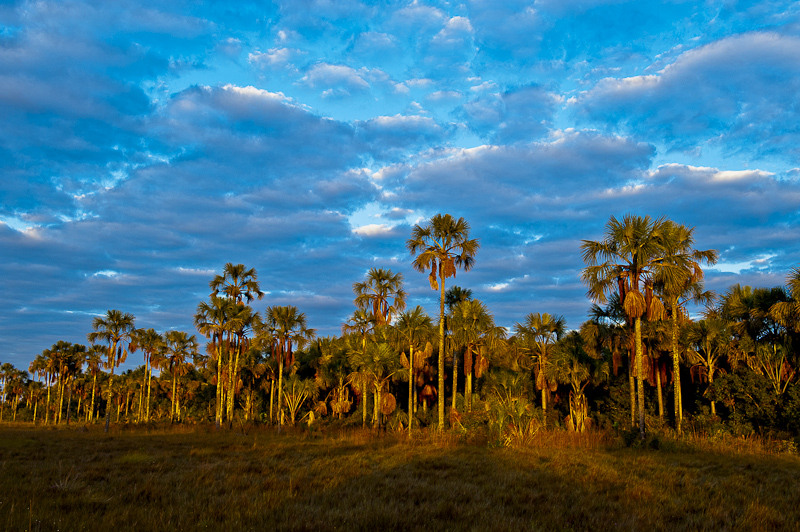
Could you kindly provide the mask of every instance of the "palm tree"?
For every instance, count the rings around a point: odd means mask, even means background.
[[[194,335],[190,336],[185,332],[172,330],[166,333],[164,338],[166,346],[166,366],[169,371],[172,378],[172,392],[171,421],[179,420],[179,414],[177,406],[178,380],[180,375],[185,374],[186,369],[185,365],[187,357],[196,355],[197,349],[197,343]]]
[[[553,316],[547,313],[531,313],[526,316],[524,324],[516,323],[514,329],[516,335],[523,340],[523,349],[528,353],[535,365],[536,371],[536,387],[541,390],[541,395],[544,425],[546,426],[547,414],[547,396],[555,382],[550,382],[547,377],[548,373],[549,355],[552,348],[564,333],[566,322],[563,316]]]
[[[800,268],[793,268],[791,271],[787,280],[787,286],[790,297],[789,301],[781,301],[777,302],[771,306],[769,312],[771,317],[792,333],[800,333]]]
[[[439,341],[438,370],[438,427],[441,432],[444,428],[444,373],[445,351],[444,345],[445,333],[445,280],[456,275],[457,268],[462,268],[466,271],[470,270],[474,263],[474,257],[480,246],[478,240],[469,238],[470,225],[462,218],[456,220],[449,214],[436,214],[425,226],[414,225],[411,238],[405,243],[411,254],[416,256],[412,264],[415,270],[422,272],[430,271],[428,280],[432,290],[440,290]]]
[[[249,303],[255,298],[260,300],[264,294],[259,287],[256,270],[253,268],[248,269],[242,264],[234,265],[230,263],[225,264],[222,275],[216,275],[209,285],[212,290],[212,296],[219,296],[220,291],[228,298],[234,301],[238,304],[242,304],[243,297]]]
[[[229,324],[230,315],[234,314],[236,303],[232,300],[211,295],[209,302],[202,302],[198,305],[194,320],[195,326],[199,332],[211,340],[211,344],[216,361],[217,372],[216,381],[216,390],[215,421],[216,427],[220,428],[224,411],[224,404],[223,363],[223,352],[225,345],[225,334],[230,328]]]
[[[685,257],[686,274],[656,279],[656,287],[664,299],[672,324],[671,348],[672,352],[675,420],[676,429],[680,434],[683,413],[682,406],[682,395],[680,379],[680,353],[678,341],[680,321],[685,321],[688,317],[685,307],[688,302],[711,303],[714,294],[704,290],[702,282],[704,275],[700,262],[712,265],[716,263],[719,254],[714,250],[699,251],[694,249],[693,229],[680,224],[669,222],[665,226],[674,233],[664,241],[671,247],[667,252],[671,255]]]
[[[449,311],[452,311],[453,307],[460,302],[472,299],[472,290],[463,288],[459,286],[455,285],[448,289],[445,295],[445,305]]]
[[[713,384],[714,378],[718,370],[721,359],[726,356],[731,345],[731,337],[727,322],[722,319],[718,310],[709,306],[704,313],[704,319],[690,325],[685,335],[691,346],[688,352],[691,358],[693,374],[697,373],[708,382],[709,387]],[[716,416],[716,408],[715,401],[711,399],[710,403],[712,416]]]
[[[86,336],[91,344],[100,341],[108,342],[108,359],[107,366],[111,371],[108,385],[109,393],[109,400],[106,408],[105,427],[105,432],[109,431],[110,417],[110,406],[111,394],[114,371],[118,364],[124,362],[127,357],[127,351],[124,347],[125,342],[129,340],[131,334],[134,329],[134,315],[127,313],[123,313],[118,310],[109,310],[105,317],[94,317],[92,324],[93,331]]]
[[[585,394],[585,390],[588,385],[609,378],[609,362],[589,356],[583,346],[584,342],[583,337],[578,331],[572,331],[558,342],[553,350],[550,363],[547,368],[550,378],[557,382],[570,385],[569,401],[570,415],[568,419],[568,425],[571,431],[584,432],[588,418],[588,404]]]
[[[594,301],[605,302],[611,293],[618,292],[626,315],[634,324],[635,360],[638,390],[637,396],[640,436],[645,438],[644,382],[642,362],[641,319],[646,313],[648,319],[659,319],[663,314],[663,305],[657,297],[653,297],[653,284],[656,277],[666,285],[677,285],[688,273],[687,257],[673,253],[677,246],[669,241],[675,237],[674,224],[664,218],[654,220],[647,216],[641,217],[628,214],[620,221],[612,216],[606,226],[605,238],[601,241],[584,240],[581,246],[583,259],[587,266],[582,273],[582,279],[589,287],[588,294]]]
[[[408,366],[409,374],[408,423],[409,437],[411,437],[414,411],[414,370],[421,365],[416,362],[414,355],[415,350],[423,349],[423,345],[427,342],[431,335],[432,323],[431,319],[425,312],[421,306],[417,306],[413,310],[400,314],[396,326],[396,330],[403,340],[404,345],[409,348]]]
[[[142,393],[144,400],[140,400],[138,420],[144,418],[147,423],[150,418],[150,401],[151,391],[152,365],[153,356],[166,348],[164,338],[152,328],[147,329],[136,329],[132,335],[129,347],[131,352],[141,349],[142,350],[145,368],[142,384]]]
[[[463,371],[465,378],[464,397],[465,409],[471,412],[472,402],[472,380],[474,367],[479,367],[486,364],[485,351],[493,338],[505,338],[505,330],[495,326],[494,318],[489,312],[486,306],[479,300],[462,299],[453,306],[450,324],[454,344],[459,348],[463,349]],[[453,351],[453,399],[452,408],[456,409],[457,368],[458,364],[456,350]]]
[[[354,302],[358,308],[370,311],[378,326],[384,325],[391,322],[393,316],[405,308],[406,294],[402,288],[403,278],[401,273],[394,274],[391,270],[379,268],[370,268],[366,280],[352,284],[356,297]]]
[[[277,354],[279,374],[278,379],[278,412],[280,424],[283,424],[282,408],[283,390],[283,367],[291,367],[294,361],[293,347],[301,348],[316,335],[315,330],[308,328],[305,314],[298,311],[296,306],[270,306],[266,310],[267,321],[273,330],[273,336],[275,341],[273,353]]]

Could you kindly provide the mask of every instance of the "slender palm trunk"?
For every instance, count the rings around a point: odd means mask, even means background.
[[[89,415],[88,417],[88,421],[92,421],[94,417],[95,395],[97,375],[96,371],[93,375],[93,381],[91,397],[91,403]]]
[[[278,379],[277,402],[277,413],[279,420],[279,425],[283,425],[282,406],[283,363],[283,346],[281,346],[279,354],[279,359],[278,363],[279,369]]]
[[[271,379],[270,384],[270,408],[269,413],[270,419],[270,423],[274,423],[273,407],[274,403],[274,395],[275,381]]]
[[[541,395],[543,415],[543,427],[546,428],[547,426],[547,397],[548,387],[546,381],[543,376],[542,381],[542,386]],[[540,373],[544,373],[544,362],[540,357]],[[544,356],[543,352],[540,356]]]
[[[151,390],[152,368],[152,364],[150,360],[148,360],[147,375],[147,392],[145,408],[145,421],[149,423],[150,415],[150,404]]]
[[[63,406],[64,384],[64,378],[62,374],[59,374],[58,390],[59,394],[58,411],[56,419],[56,424],[60,424],[62,418]]]
[[[232,339],[229,335],[229,344],[230,348],[229,351],[228,386],[228,392],[226,404],[226,416],[228,421],[232,423],[233,419],[234,398],[235,392],[235,384],[234,380],[235,376],[235,358],[238,362],[238,342],[231,342]]]
[[[177,386],[176,388],[177,381],[175,373],[173,367],[172,378],[172,385],[171,418],[170,420],[173,424],[176,420],[176,400]]]
[[[452,405],[451,407],[453,411],[457,411],[457,379],[458,381],[457,372],[458,365],[456,349],[453,347],[453,368],[452,391]]]
[[[708,367],[708,384],[710,388],[713,384],[715,367],[712,362]],[[711,415],[716,418],[716,401],[712,400],[710,401],[711,411]]]
[[[112,391],[112,387],[116,362],[117,342],[114,340],[109,358],[111,372],[110,374],[108,386],[108,397],[106,405],[105,427],[103,432],[108,433],[110,424],[111,407]]]
[[[634,370],[635,358],[635,338],[632,345],[630,346],[628,354],[628,366],[629,388],[630,409],[631,421],[631,427],[632,429],[636,427],[636,390]]]
[[[635,321],[636,362],[637,378],[637,394],[639,418],[639,429],[641,438],[645,439],[645,421],[644,398],[643,354],[642,351],[641,328],[641,318],[637,317]]]
[[[366,428],[367,410],[367,388],[366,379],[362,378],[361,386],[362,396],[362,401],[363,405],[362,410],[362,428]]]
[[[682,395],[680,375],[678,336],[677,304],[673,299],[672,326],[672,336],[671,340],[672,350],[673,375],[674,397],[674,406],[675,426],[678,433],[680,434],[682,430]]]
[[[51,375],[48,373],[46,377],[47,393],[46,407],[45,414],[45,425],[47,425],[49,421],[50,401],[50,397],[52,384],[51,379],[52,381]]]
[[[662,421],[664,417],[664,412],[662,391],[662,387],[660,366],[658,361],[653,361],[656,365],[655,369],[656,373],[657,397],[658,399],[659,417]]]
[[[409,345],[409,387],[408,410],[408,426],[409,438],[413,437],[412,436],[413,414],[413,388],[414,384],[413,379],[414,355],[414,349],[413,345]]]
[[[222,344],[222,335],[220,334],[218,338],[217,347],[217,375],[215,421],[217,430],[221,427],[222,415],[222,390],[223,386],[222,379],[222,353],[223,349]]]
[[[438,429],[441,433],[444,429],[444,406],[445,402],[444,383],[444,350],[445,336],[444,324],[445,316],[444,312],[445,298],[445,284],[444,267],[442,263],[438,263],[440,283],[440,306],[439,329],[439,344],[438,367],[438,395],[437,399],[438,413]]]
[[[465,390],[466,410],[471,413],[472,410],[472,396],[473,380],[472,369],[466,374],[465,383]]]
[[[66,420],[66,424],[69,425],[70,421],[70,408],[71,404],[72,386],[69,385],[69,378],[65,379],[65,385],[67,388],[67,392],[68,396],[67,401]]]

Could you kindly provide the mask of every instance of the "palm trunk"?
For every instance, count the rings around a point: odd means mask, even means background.
[[[635,339],[632,339],[633,343],[629,346],[628,357],[629,396],[630,400],[631,427],[632,429],[636,427],[636,392],[634,371],[635,357]]]
[[[456,349],[454,347],[453,352],[453,370],[452,393],[452,405],[451,407],[453,411],[457,411],[457,369],[458,369]]]
[[[277,398],[278,398],[277,407],[277,413],[278,417],[279,425],[283,425],[282,406],[283,363],[283,347],[281,347],[280,351],[278,364],[279,368]]]
[[[273,407],[274,403],[274,390],[275,384],[274,380],[271,380],[270,383],[270,411],[269,409],[270,415],[270,423],[274,423]]]
[[[465,390],[466,408],[468,412],[472,412],[472,390],[473,380],[472,369],[466,374],[465,383]]]
[[[174,423],[176,419],[176,396],[177,390],[176,386],[177,382],[176,377],[174,371],[172,373],[172,381],[173,387],[172,385],[171,410],[171,414],[170,423]]]
[[[62,420],[63,408],[64,383],[64,378],[62,374],[60,374],[59,377],[58,390],[59,388],[59,406],[56,420],[56,424],[60,424],[61,420]]]
[[[673,374],[674,396],[674,406],[675,424],[677,432],[681,434],[682,416],[682,394],[680,378],[679,352],[678,339],[677,304],[673,299],[672,326],[672,350]]]
[[[445,316],[444,312],[445,298],[445,279],[443,265],[440,261],[438,265],[440,282],[440,307],[439,330],[439,345],[438,368],[438,395],[437,399],[438,411],[438,430],[443,433],[444,427],[444,405],[445,401],[444,384],[444,342],[445,338],[444,323]]]
[[[70,378],[67,378],[65,384],[67,388],[67,401],[66,420],[66,424],[69,425],[70,421],[70,415],[72,388],[69,383]]]
[[[639,419],[639,429],[641,438],[645,439],[645,421],[644,398],[643,354],[642,353],[641,326],[641,318],[637,317],[635,321],[636,362],[637,378],[637,392]]]
[[[114,340],[109,358],[111,372],[110,374],[108,386],[108,396],[106,408],[105,425],[104,433],[108,433],[110,424],[110,417],[112,393],[112,387],[116,360],[117,342]]]
[[[48,372],[46,379],[47,391],[47,395],[45,415],[45,425],[47,425],[49,421],[50,402],[51,388],[52,387],[51,380],[51,376]]]
[[[152,368],[152,363],[153,362],[149,361],[147,371],[147,392],[145,407],[145,421],[149,423],[150,415],[150,404],[151,390]]]
[[[413,414],[413,384],[414,386],[413,377],[414,355],[414,349],[413,345],[409,345],[409,387],[408,410],[408,426],[409,438],[413,437],[412,436]]]
[[[361,388],[362,390],[362,401],[363,405],[362,410],[362,428],[366,428],[367,410],[367,389],[366,380],[362,378]]]
[[[95,372],[93,376],[93,381],[91,399],[91,403],[90,410],[88,418],[89,421],[92,421],[94,417],[95,394],[97,374]]]
[[[664,417],[663,399],[662,394],[662,387],[660,365],[658,361],[654,360],[656,375],[657,393],[659,412],[659,417],[662,421]]]
[[[217,376],[216,397],[215,420],[216,428],[219,429],[221,425],[222,417],[222,389],[223,385],[222,380],[222,339],[220,334],[218,339],[217,350]]]
[[[710,388],[713,384],[714,374],[714,367],[711,363],[708,368],[708,382]],[[716,418],[716,402],[712,399],[710,403],[711,405],[711,415]]]

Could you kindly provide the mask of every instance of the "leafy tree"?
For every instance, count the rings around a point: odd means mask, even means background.
[[[440,290],[439,340],[438,369],[438,427],[440,431],[444,429],[444,366],[445,352],[444,348],[445,330],[445,280],[450,277],[455,277],[458,267],[468,272],[474,264],[474,257],[480,246],[478,240],[469,238],[470,225],[462,218],[456,220],[449,214],[437,214],[429,222],[422,226],[416,224],[412,230],[412,235],[406,244],[411,254],[416,256],[412,263],[415,270],[422,272],[430,271],[428,279],[432,290]]]

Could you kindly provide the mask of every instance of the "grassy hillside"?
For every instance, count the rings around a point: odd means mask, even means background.
[[[2,425],[0,429],[0,526],[3,530],[193,530],[197,529],[368,530],[393,529],[435,530],[540,529],[612,530],[627,529],[796,529],[800,520],[800,459],[795,455],[776,455],[758,451],[757,446],[717,446],[707,443],[661,442],[660,448],[629,449],[608,436],[544,433],[524,447],[492,447],[483,442],[465,442],[453,436],[437,438],[422,434],[413,443],[391,434],[374,435],[367,432],[277,433],[274,428],[254,429],[245,434],[197,427],[172,429],[154,427],[112,431],[108,436],[97,429],[53,429]]]

